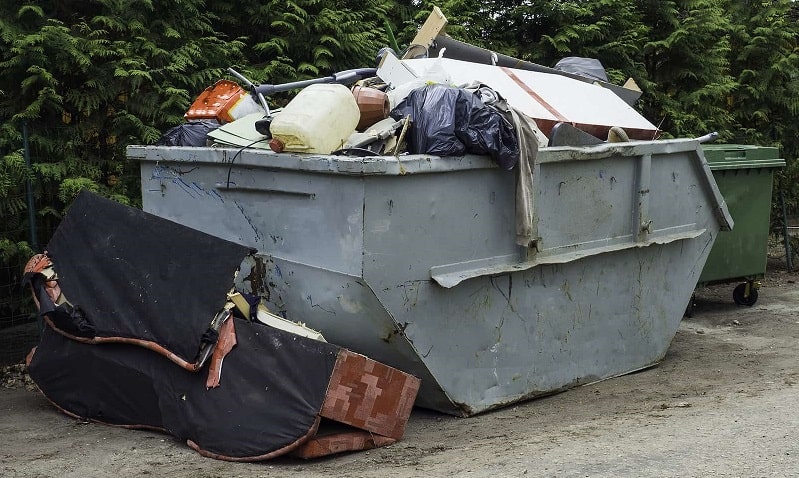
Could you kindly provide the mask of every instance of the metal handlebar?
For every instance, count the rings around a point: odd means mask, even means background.
[[[312,84],[325,83],[331,83],[346,84],[355,82],[359,80],[371,77],[376,75],[377,68],[364,68],[347,70],[335,73],[330,76],[280,84],[261,84],[257,85],[229,66],[228,71],[246,85],[249,89],[251,94],[256,97],[258,101],[264,109],[267,117],[271,115],[270,110],[264,97],[279,92],[288,91],[294,89],[303,88]]]
[[[275,93],[294,89],[303,88],[312,84],[325,83],[334,83],[343,84],[352,83],[359,80],[373,76],[377,73],[377,68],[362,68],[358,69],[347,70],[336,73],[330,76],[281,84],[261,84],[253,87],[253,91],[257,94],[268,96]]]

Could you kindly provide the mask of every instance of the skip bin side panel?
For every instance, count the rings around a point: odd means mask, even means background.
[[[291,164],[289,155],[278,156],[288,162],[277,168],[274,155],[262,153],[242,157],[232,164],[226,150],[189,150],[178,148],[138,148],[131,150],[141,162],[144,210],[217,236],[242,242],[257,249],[268,265],[261,280],[249,281],[271,310],[290,320],[301,322],[323,333],[327,340],[413,374],[422,379],[427,406],[457,413],[405,337],[402,324],[397,324],[375,296],[373,291],[361,280],[363,252],[364,179],[360,176],[338,171],[326,171],[324,159],[308,158],[308,164]]]
[[[163,156],[157,160],[142,157],[141,166],[143,205],[144,210],[196,229],[292,260],[354,275],[361,274],[363,194],[363,186],[360,178],[353,176],[339,176],[271,168],[253,162],[241,164],[225,162],[222,152],[196,157],[179,148],[163,148]]]
[[[648,196],[658,199],[650,202],[646,218],[648,222],[648,234],[667,233],[674,230],[680,231],[701,228],[708,219],[706,210],[712,207],[705,199],[708,192],[703,175],[702,160],[695,150],[653,156]]]
[[[647,146],[620,155],[609,150],[558,152],[559,159],[547,158],[548,151],[542,151],[536,201],[542,251],[535,256],[550,260],[562,254],[565,258],[560,264],[528,263],[517,259],[520,270],[482,274],[449,288],[441,287],[422,273],[426,264],[432,269],[444,262],[511,256],[512,227],[509,219],[496,229],[481,227],[478,235],[469,235],[473,218],[487,215],[484,206],[461,193],[513,187],[506,177],[478,170],[438,181],[439,188],[414,188],[404,183],[418,178],[396,178],[375,188],[366,185],[366,204],[377,203],[372,198],[412,191],[403,201],[394,201],[389,230],[415,230],[412,236],[400,240],[372,223],[386,220],[384,213],[365,211],[364,277],[397,323],[405,324],[405,334],[448,397],[467,415],[528,398],[639,369],[660,361],[669,346],[719,226],[714,215],[713,198],[705,194],[685,195],[676,183],[652,190],[640,186],[662,180],[660,161],[677,158],[696,184],[704,180],[690,164],[697,160],[688,144],[664,155]],[[661,242],[643,242],[637,233],[643,214],[659,216],[660,226],[650,234]],[[620,249],[569,260],[569,250],[589,251],[604,242],[615,243]],[[454,230],[448,221],[426,220],[433,215],[428,203],[461,219],[462,227]],[[514,209],[512,197],[497,196],[505,201],[489,205],[499,211]],[[664,201],[684,214],[657,215]],[[669,239],[669,230],[691,230],[681,239]],[[389,257],[390,267],[368,259]],[[444,187],[457,189],[443,194]],[[651,197],[642,200],[641,190]]]
[[[535,204],[539,236],[538,250],[541,256],[628,243],[633,241],[633,214],[630,208],[635,196],[635,166],[628,157],[612,157],[594,160],[590,162],[571,160],[567,157],[560,161],[541,164],[539,177],[535,178],[538,191]]]
[[[665,282],[664,277],[689,275],[689,265],[681,254],[701,254],[706,245],[706,238],[641,249],[631,249],[614,253],[591,256],[578,261],[557,265],[543,265],[527,271],[472,279],[448,290],[432,284],[420,285],[417,304],[412,312],[418,321],[405,332],[448,395],[466,414],[471,414],[632,371],[654,364],[663,357],[678,326],[685,305],[674,297],[689,297],[692,287],[686,282]]]
[[[406,337],[407,323],[397,323],[362,278],[264,255],[263,259],[266,266],[263,288],[256,291],[265,299],[267,307],[289,320],[302,322],[314,329],[322,331],[327,341],[355,351],[377,361],[385,363],[420,378],[424,397],[417,396],[417,403],[425,407],[458,414],[458,410],[454,408],[418,353]]]
[[[387,295],[407,297],[407,301],[412,302],[412,293],[407,292],[419,281],[430,281],[430,266],[473,260],[519,260],[522,251],[515,243],[514,201],[515,187],[515,171],[503,171],[496,168],[488,167],[483,169],[453,170],[427,174],[375,177],[367,178],[365,186],[364,225],[364,276],[372,287],[380,291],[392,291]]]
[[[438,340],[463,324],[476,341],[486,334],[467,323],[460,306],[465,300],[460,294],[449,294],[445,297],[431,294],[432,283],[429,272],[431,265],[476,259],[485,260],[519,260],[520,251],[514,240],[514,216],[515,172],[503,171],[488,165],[484,168],[464,170],[443,170],[439,173],[397,175],[367,178],[365,186],[364,227],[364,280],[374,292],[382,307],[392,316],[403,339],[411,345],[419,363],[410,372],[416,374],[416,369],[428,370],[431,365],[431,348],[436,347],[435,356],[448,347]],[[431,376],[433,385],[424,378],[416,402],[422,406],[457,415],[467,415],[472,412],[453,402],[450,396],[451,388],[441,388],[440,382],[451,380],[445,374],[451,370],[438,368]],[[458,165],[458,159],[448,158],[440,161]],[[456,302],[454,311],[444,306],[451,300]],[[451,360],[459,361],[463,358],[455,352]],[[420,339],[419,334],[431,334]]]

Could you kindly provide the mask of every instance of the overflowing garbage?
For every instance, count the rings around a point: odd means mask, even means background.
[[[607,83],[598,62],[572,58],[553,69],[513,59],[451,39],[442,31],[447,20],[435,9],[408,49],[400,54],[382,50],[377,68],[353,70],[302,83],[302,92],[281,110],[264,109],[211,131],[209,148],[130,146],[127,155],[140,163],[145,211],[253,248],[262,260],[266,280],[245,291],[264,300],[277,314],[319,330],[329,342],[354,350],[422,379],[416,405],[466,416],[654,365],[666,354],[717,233],[733,224],[700,147],[701,138],[658,140],[659,130],[631,106],[641,94],[631,79],[621,87]],[[295,86],[251,84],[243,88],[263,106],[270,93]]]
[[[397,53],[387,48],[380,51],[378,67],[343,71],[330,76],[278,85],[256,85],[234,70],[229,71],[245,85],[241,86],[229,80],[221,80],[201,93],[184,116],[190,121],[213,120],[221,124],[219,133],[209,134],[208,144],[269,149],[279,152],[373,156],[384,154],[429,154],[446,157],[468,154],[490,155],[503,169],[512,169],[519,160],[518,133],[507,113],[511,108],[532,121],[535,141],[539,146],[584,146],[598,141],[649,140],[656,139],[660,132],[631,106],[641,94],[632,78],[622,87],[610,84],[600,61],[590,58],[568,57],[549,68],[494,53],[450,38],[443,33],[447,20],[435,9],[408,49],[398,58]],[[268,95],[296,89],[300,91],[284,108],[273,110],[268,105]],[[563,125],[575,128],[586,136],[582,142],[567,143],[552,133]],[[383,122],[391,116],[394,122]]]

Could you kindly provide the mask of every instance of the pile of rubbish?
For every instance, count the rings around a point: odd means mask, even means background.
[[[270,313],[257,297],[242,294],[234,287],[242,262],[254,261],[251,250],[84,191],[78,196],[49,243],[47,253],[34,256],[26,267],[26,278],[45,324],[40,343],[27,357],[30,377],[53,404],[69,416],[119,426],[160,430],[174,435],[205,456],[232,461],[258,461],[286,454],[306,458],[389,445],[401,438],[419,387],[418,378],[327,342],[318,332]],[[237,278],[239,283],[262,280],[248,265],[249,276]]]
[[[277,85],[269,84],[256,85],[233,69],[228,69],[244,86],[224,78],[203,92],[184,115],[189,122],[169,130],[157,144],[165,146],[203,146],[212,145],[267,149],[277,152],[363,156],[425,154],[448,157],[469,154],[488,155],[503,169],[513,169],[526,152],[519,144],[526,142],[539,148],[549,146],[586,146],[610,141],[651,140],[658,136],[658,129],[631,106],[641,94],[632,78],[622,87],[608,83],[602,64],[595,59],[568,57],[549,68],[502,55],[452,39],[443,32],[447,21],[436,7],[407,50],[400,55],[388,48],[380,50],[377,67],[343,71],[326,77]],[[273,93],[299,89],[299,93],[283,108],[271,110],[266,98]],[[521,128],[519,122],[529,123],[529,127]]]

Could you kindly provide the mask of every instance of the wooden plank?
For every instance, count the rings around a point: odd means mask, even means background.
[[[435,5],[433,9],[425,22],[419,30],[410,45],[420,45],[428,48],[437,36],[442,33],[447,24],[447,20],[442,11]],[[405,58],[410,54],[412,49],[411,49],[402,57]]]

